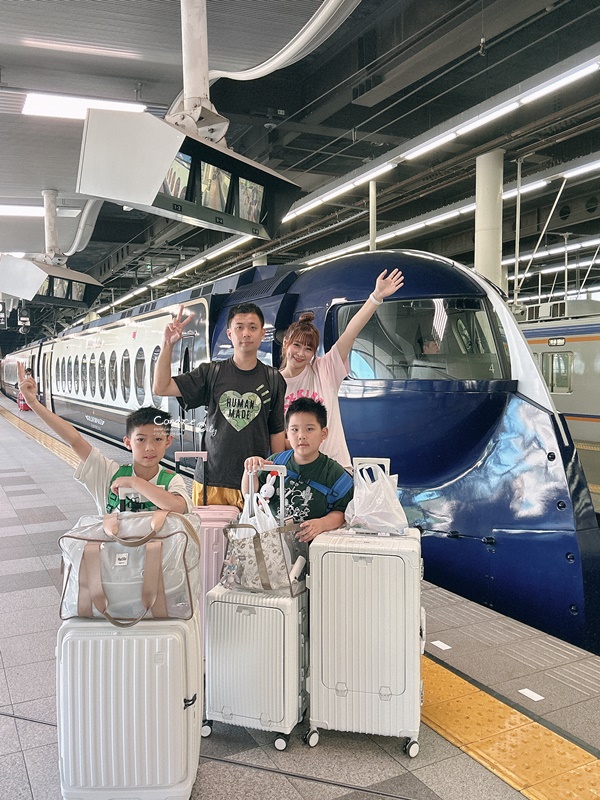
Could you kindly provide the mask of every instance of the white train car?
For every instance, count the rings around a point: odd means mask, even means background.
[[[573,439],[579,442],[600,443],[600,402],[598,395],[600,376],[600,302],[592,300],[569,301],[567,309],[568,316],[564,316],[564,303],[557,303],[540,306],[540,319],[522,323],[521,327],[550,391],[556,406],[566,419]]]

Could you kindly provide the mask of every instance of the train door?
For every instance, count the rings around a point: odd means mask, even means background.
[[[179,405],[180,423],[180,446],[182,450],[196,450],[195,414],[195,410],[184,411]],[[181,341],[181,345],[179,369],[179,374],[187,372],[192,368],[195,336],[193,335],[185,335]]]
[[[42,354],[42,367],[40,373],[40,400],[48,409],[52,410],[52,387],[51,380],[52,354],[52,350],[50,349]]]

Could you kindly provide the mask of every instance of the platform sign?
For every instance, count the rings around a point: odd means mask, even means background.
[[[7,330],[8,326],[6,304],[4,301],[0,301],[0,330]]]

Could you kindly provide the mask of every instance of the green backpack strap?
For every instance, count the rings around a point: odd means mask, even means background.
[[[161,486],[167,490],[171,481],[175,475],[173,471],[162,468],[159,473],[156,483],[156,485]],[[112,477],[110,481],[110,487],[116,479],[120,477],[130,477],[133,473],[133,465],[121,465]],[[120,503],[119,496],[109,489],[108,501],[106,507],[106,512],[110,513],[119,507]],[[154,510],[156,506],[150,502],[144,502],[141,507],[142,510]]]

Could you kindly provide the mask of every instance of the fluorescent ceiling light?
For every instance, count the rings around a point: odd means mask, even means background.
[[[520,194],[526,194],[537,190],[549,184],[549,180],[539,180],[526,185],[522,185],[520,189]],[[517,187],[502,193],[502,199],[505,200],[510,199],[517,196],[518,192]]]
[[[455,131],[450,131],[444,135],[436,138],[402,154],[401,157],[407,160],[411,160],[425,153],[435,149],[455,139],[457,135]]]
[[[462,214],[466,215],[466,214],[474,212],[476,209],[476,203],[472,203],[458,209],[459,213]]]
[[[519,107],[519,103],[515,101],[505,106],[502,106],[482,115],[481,116],[462,126],[457,128],[456,133],[459,136],[472,131],[515,110]]]
[[[593,73],[597,71],[600,67],[597,61],[580,68],[572,72],[557,78],[525,95],[521,97],[520,102],[523,104],[527,104]]]
[[[229,251],[245,244],[253,239],[255,237],[249,235],[239,238],[235,238],[235,241],[230,241],[224,246],[219,248],[215,251],[206,254],[206,259],[211,260]]]
[[[460,211],[456,208],[455,210],[449,211],[433,217],[424,221],[427,226],[437,224],[457,217],[460,215]]]
[[[200,265],[206,262],[206,258],[202,258],[193,261],[192,263],[185,264],[176,269],[170,276],[172,278],[176,277],[190,271]]]
[[[326,203],[342,194],[346,193],[351,187],[351,184],[344,184],[329,192],[324,195],[320,198],[321,203]]]
[[[142,112],[146,110],[146,106],[139,103],[126,102],[71,96],[35,93],[28,93],[22,110],[22,114],[50,117],[84,120],[88,109],[92,108],[96,109],[115,110],[134,112]]]
[[[24,252],[11,252],[7,254],[10,255],[16,258],[22,258],[26,255],[25,254]]]
[[[116,306],[121,304],[148,290],[148,287],[142,286],[143,287],[138,287],[122,297],[111,305]]]
[[[598,160],[587,164],[577,167],[562,173],[562,177],[567,179],[590,172],[595,171],[600,169],[600,160]]]
[[[389,162],[388,163],[381,165],[377,168],[362,175],[358,178],[352,182],[351,186],[355,187],[364,183],[372,180],[381,175],[386,173],[392,169],[397,165]]]
[[[149,286],[154,288],[165,283],[169,280],[171,276],[164,276],[149,283]]]
[[[0,204],[0,216],[17,217],[25,217],[44,218],[44,206],[16,205]],[[81,209],[77,208],[57,207],[57,215],[60,217],[78,217],[81,213]]]

